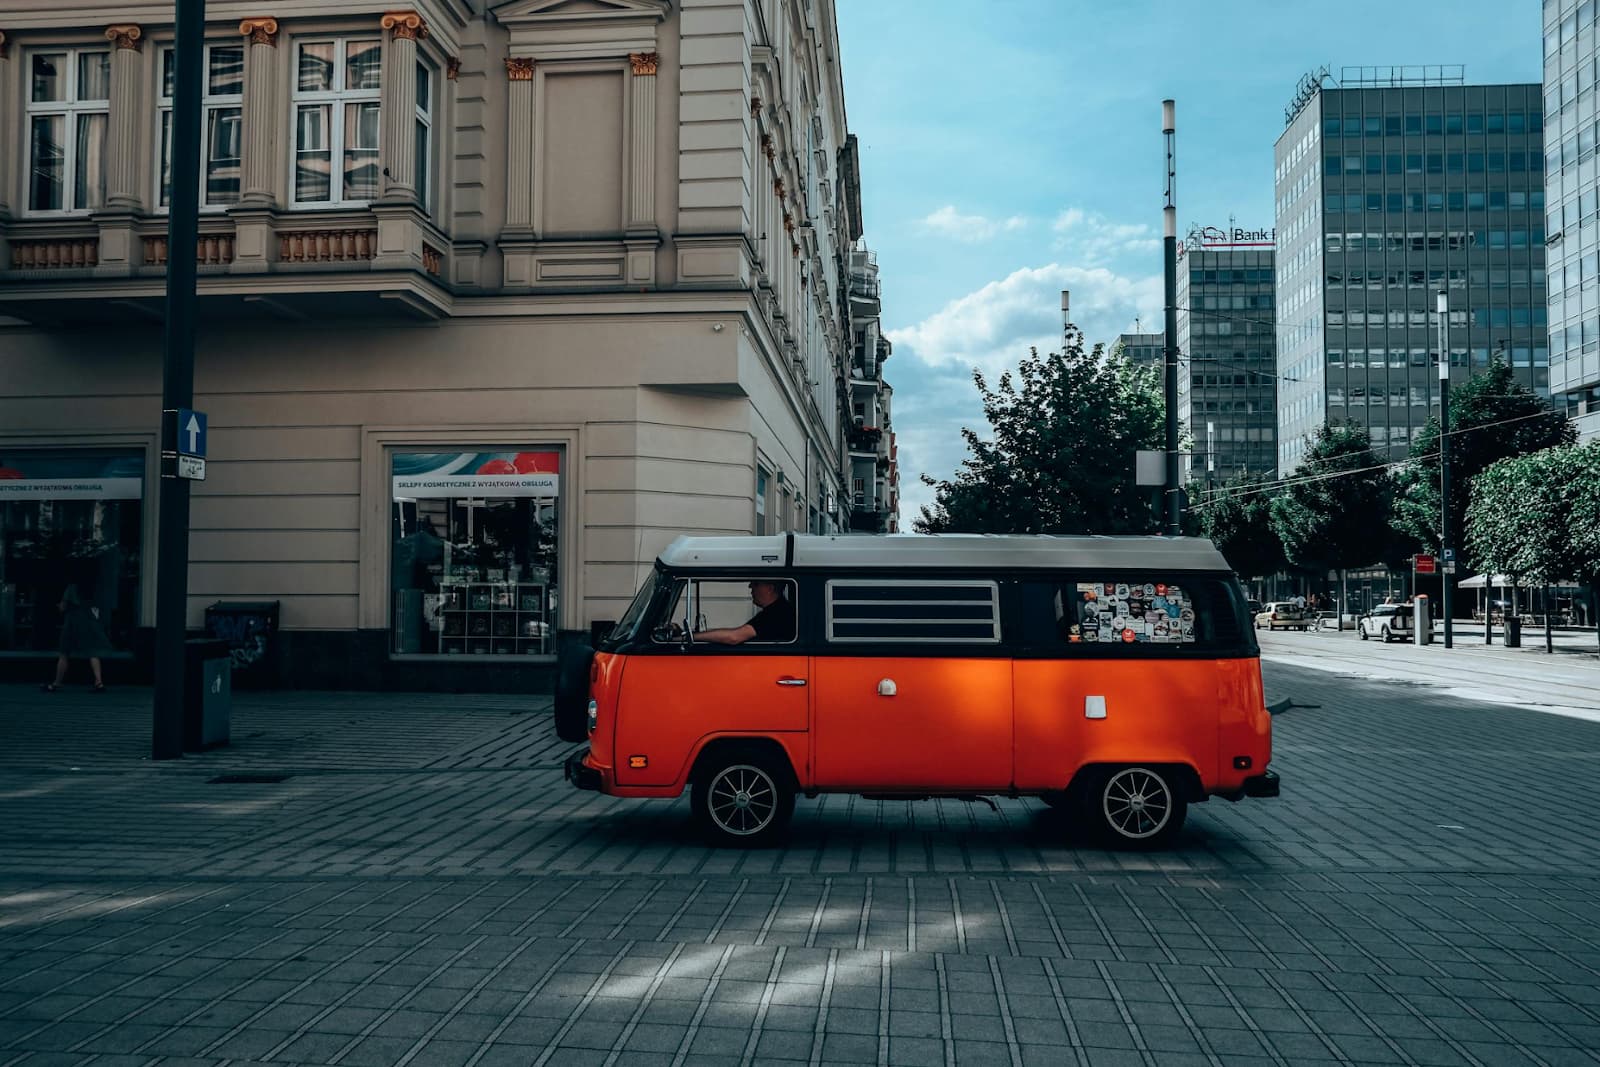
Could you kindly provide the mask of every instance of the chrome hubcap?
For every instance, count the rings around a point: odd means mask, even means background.
[[[777,788],[765,771],[749,765],[736,765],[720,772],[710,782],[707,805],[710,816],[720,830],[736,836],[747,836],[759,832],[772,822],[777,809]]]
[[[1130,768],[1117,773],[1108,781],[1103,793],[1103,809],[1108,825],[1122,837],[1138,840],[1150,837],[1159,832],[1169,821],[1172,811],[1172,798],[1167,785],[1157,774],[1138,768]]]

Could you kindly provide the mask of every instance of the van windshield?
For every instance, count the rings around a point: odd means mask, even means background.
[[[624,640],[631,636],[647,613],[663,577],[659,571],[652,570],[643,583],[625,612],[603,641],[608,644],[617,641]]]

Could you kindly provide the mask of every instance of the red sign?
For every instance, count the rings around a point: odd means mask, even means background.
[[[1414,557],[1414,571],[1418,574],[1433,574],[1436,570],[1436,563],[1435,558],[1431,555],[1418,555]]]

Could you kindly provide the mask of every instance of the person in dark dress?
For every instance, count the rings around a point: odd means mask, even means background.
[[[62,617],[60,640],[54,682],[41,687],[46,692],[56,692],[65,682],[71,658],[88,659],[94,680],[93,691],[100,692],[105,688],[102,675],[101,657],[109,651],[109,640],[98,616],[90,605],[83,603],[76,585],[68,585],[64,591],[58,609]]]
[[[795,605],[783,596],[783,583],[767,581],[751,581],[749,585],[752,600],[759,610],[748,622],[739,627],[712,629],[696,632],[693,636],[696,641],[737,646],[751,640],[765,642],[788,642],[794,640],[796,628]]]

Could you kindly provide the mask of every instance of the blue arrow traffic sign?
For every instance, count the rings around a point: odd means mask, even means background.
[[[206,456],[206,440],[207,418],[205,413],[188,409],[177,409],[177,451],[181,454],[199,457]]]

